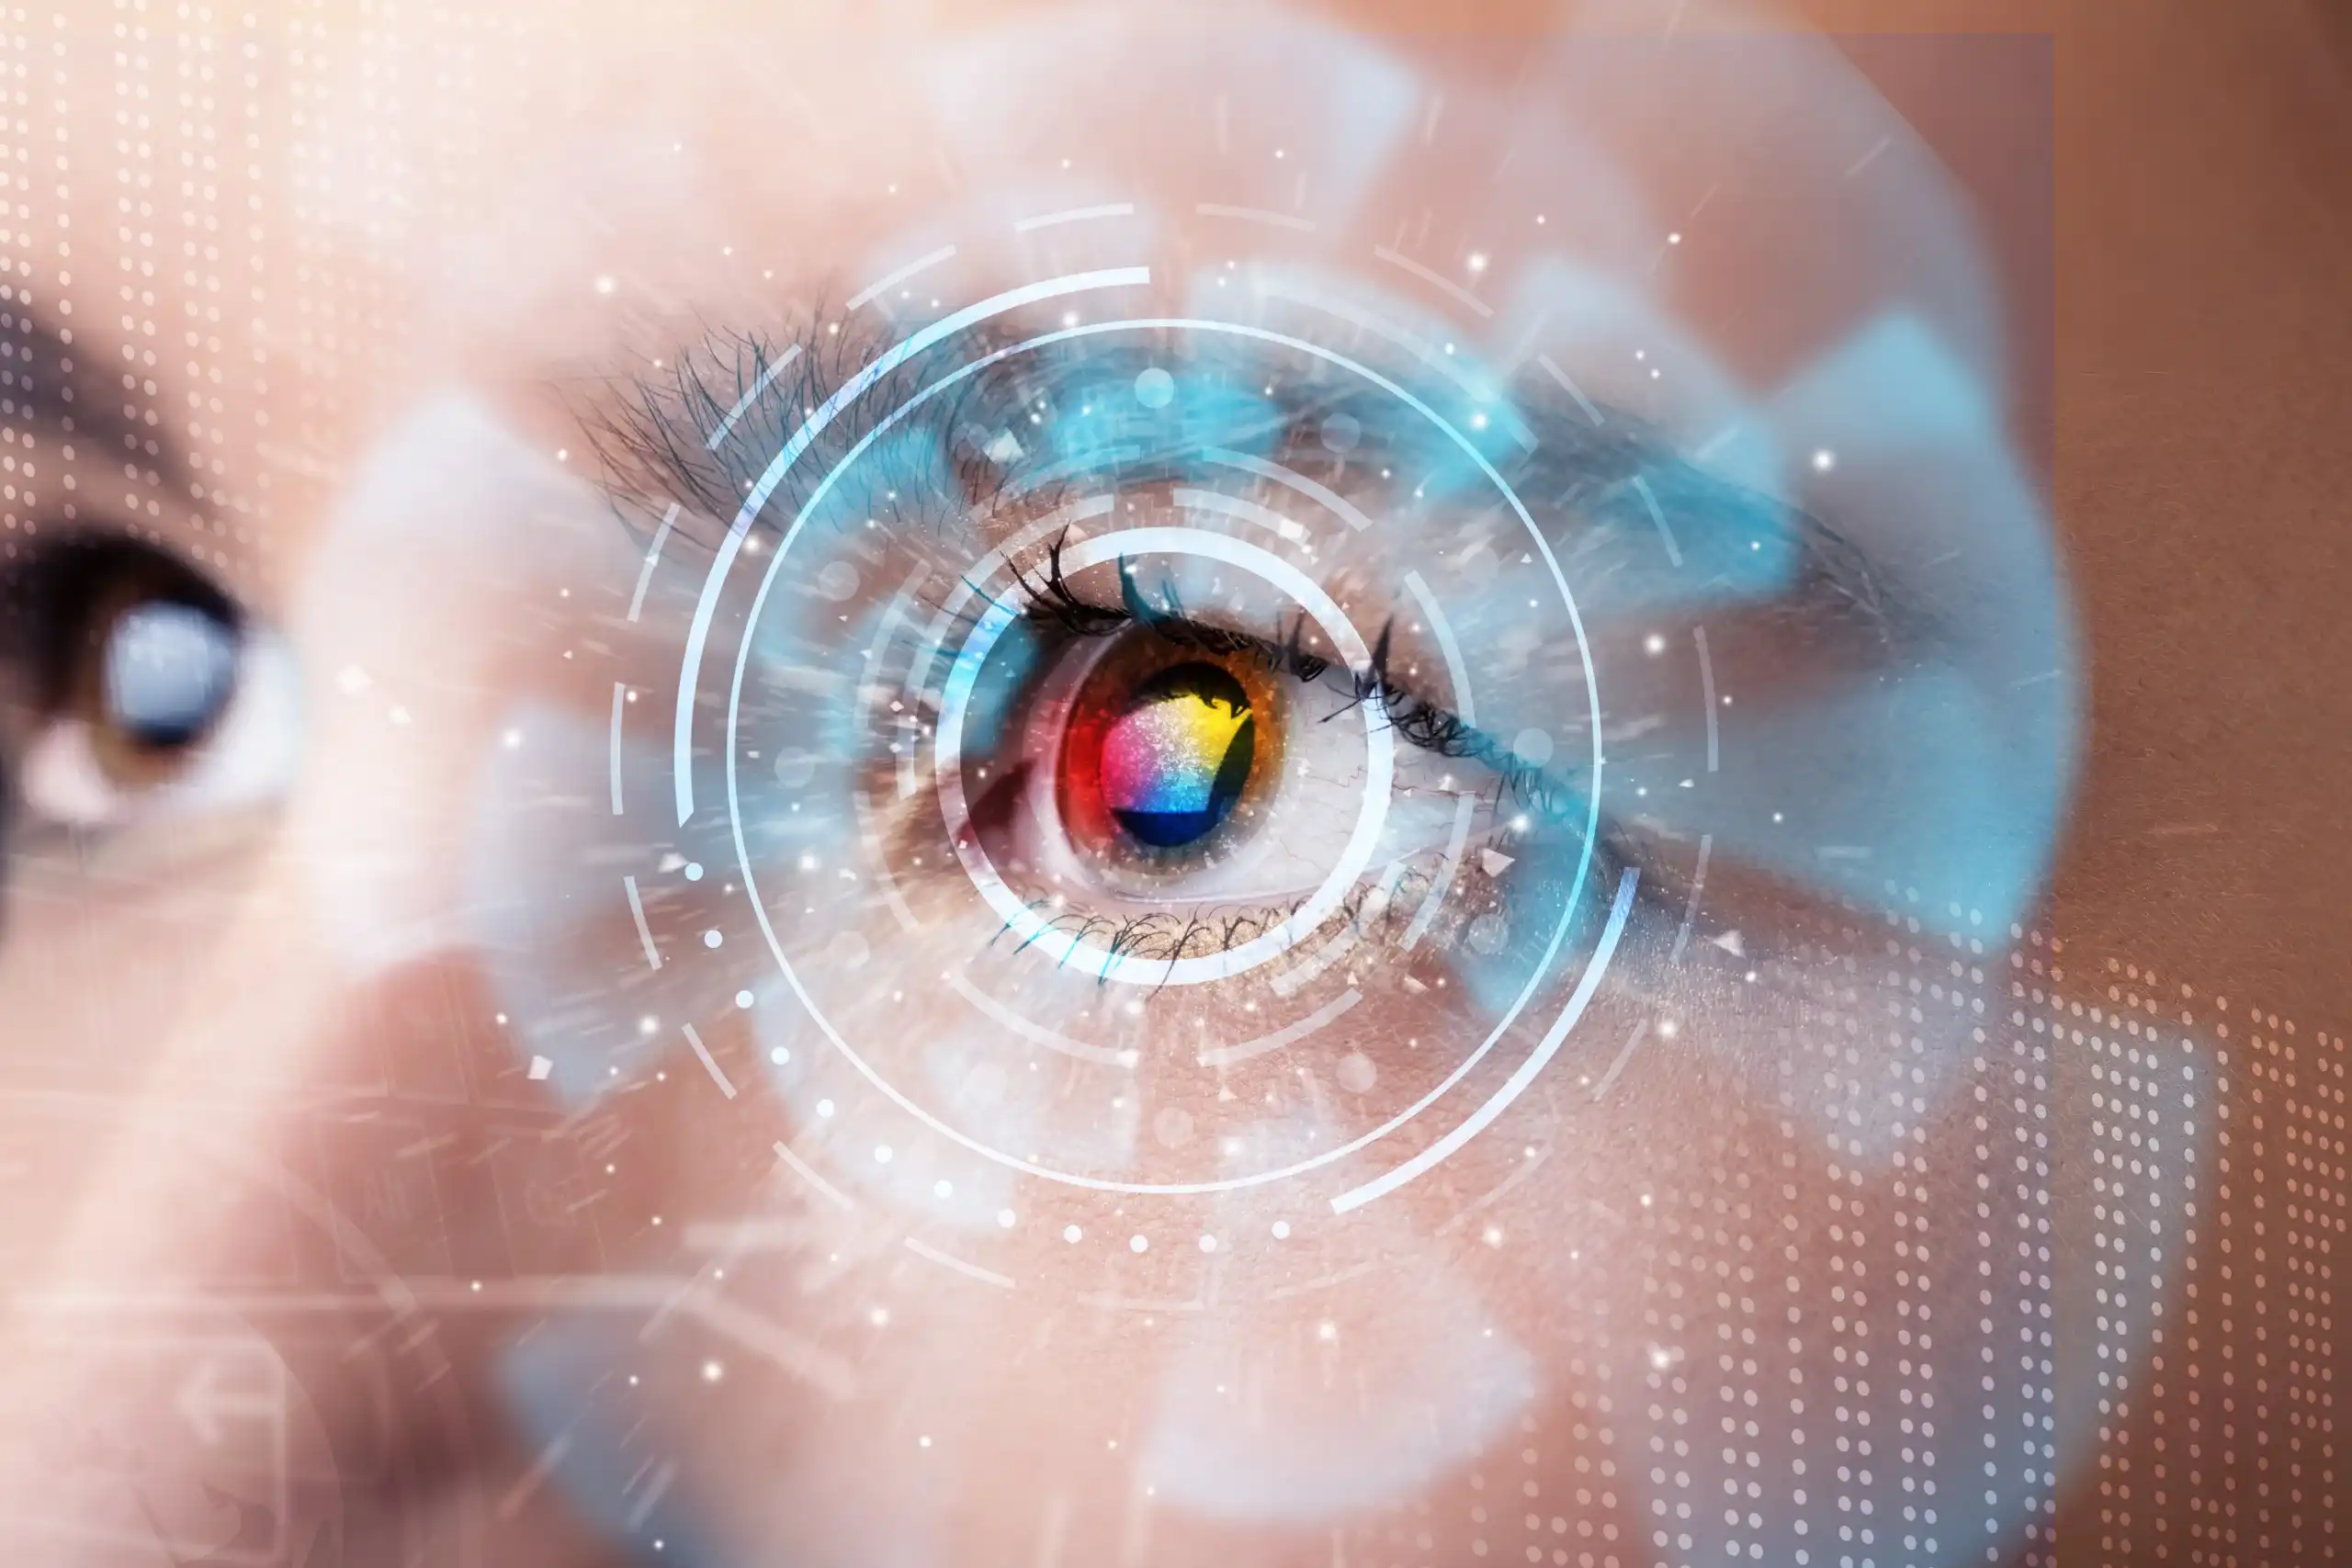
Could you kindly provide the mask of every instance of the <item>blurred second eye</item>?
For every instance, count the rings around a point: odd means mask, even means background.
[[[208,806],[269,794],[282,780],[291,755],[291,705],[282,654],[210,581],[162,550],[118,536],[61,541],[17,566],[0,588],[7,610],[0,662],[11,718],[14,792],[28,820],[79,828],[117,827],[164,807]]]

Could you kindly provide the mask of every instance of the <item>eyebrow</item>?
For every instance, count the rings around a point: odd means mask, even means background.
[[[122,388],[96,364],[104,356],[75,342],[74,333],[21,300],[0,302],[0,416],[14,425],[20,423],[57,435],[94,442],[109,456],[130,453],[184,492],[192,480],[192,471],[180,446],[160,423],[150,424],[122,397]]]

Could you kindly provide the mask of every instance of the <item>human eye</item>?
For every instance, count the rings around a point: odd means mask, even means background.
[[[76,381],[72,342],[28,321],[24,329],[46,350],[26,385],[51,394],[11,404],[6,462],[12,478],[10,530],[0,567],[0,745],[4,745],[14,855],[37,854],[69,831],[119,839],[153,822],[193,818],[274,798],[290,768],[293,721],[290,671],[284,647],[266,623],[164,536],[116,520],[101,498],[122,487],[104,482],[106,466],[124,450],[103,413],[75,415],[54,393]],[[145,464],[172,461],[127,447]]]
[[[833,467],[792,492],[791,519],[775,538],[752,529],[742,548],[772,584],[737,649],[732,767],[689,782],[742,841],[739,868],[792,991],[760,1010],[769,1029],[865,1029],[904,1006],[928,1037],[922,1061],[901,1066],[953,1098],[1005,1069],[993,1043],[1008,1017],[1023,1021],[1025,1071],[1071,1062],[1121,1069],[1069,1085],[1056,1116],[1083,1158],[1003,1147],[984,1123],[939,1125],[1007,1169],[1140,1190],[1237,1192],[1363,1150],[1481,1065],[1521,1015],[1633,914],[1631,859],[1600,827],[1597,705],[1588,682],[1557,675],[1594,658],[1553,557],[1558,529],[1507,488],[1524,463],[1523,419],[1496,378],[1432,377],[1408,355],[1333,355],[1306,329],[1227,334],[1177,321],[1043,344],[1005,328],[974,359],[925,363],[898,389],[922,414],[944,400],[922,389],[968,382],[944,413],[917,420],[856,413]],[[640,394],[617,449],[683,451],[679,411],[726,407],[739,396],[690,358],[660,400]],[[760,478],[697,461],[662,474],[669,491],[726,496]],[[1264,1124],[1270,1104],[1323,1124],[1278,1134]],[[1485,1051],[1439,1042],[1464,1028],[1491,1036]],[[833,394],[808,384],[791,393],[800,408]]]

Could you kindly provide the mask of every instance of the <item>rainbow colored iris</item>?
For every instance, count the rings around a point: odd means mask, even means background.
[[[1103,733],[1099,768],[1103,801],[1124,830],[1144,844],[1164,848],[1193,844],[1216,829],[1228,816],[1248,783],[1255,750],[1253,726],[1247,694],[1235,677],[1212,664],[1186,664],[1163,671],[1139,685],[1122,714]]]

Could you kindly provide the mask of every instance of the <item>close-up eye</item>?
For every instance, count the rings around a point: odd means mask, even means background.
[[[1198,955],[1280,924],[1312,897],[1344,854],[1372,766],[1382,765],[1396,783],[1368,874],[1348,896],[1359,914],[1368,895],[1385,907],[1409,874],[1414,896],[1427,893],[1459,802],[1520,809],[1532,770],[1499,770],[1480,759],[1474,731],[1414,694],[1384,660],[1376,676],[1350,671],[1297,617],[1254,631],[1241,627],[1220,574],[1203,578],[1200,615],[1188,614],[1179,590],[1146,587],[1157,568],[1116,558],[1073,574],[1063,570],[1070,536],[1051,540],[1035,574],[1013,574],[1022,615],[976,664],[974,694],[990,694],[989,711],[968,716],[963,758],[972,843],[1015,878],[1052,929],[1096,931],[1128,957]],[[1366,752],[1366,720],[1407,743]]]
[[[258,796],[273,787],[286,763],[288,696],[282,649],[211,581],[160,548],[118,536],[62,540],[11,561],[0,592],[6,607],[4,647],[13,789],[20,827],[109,828],[157,811],[223,805]]]

